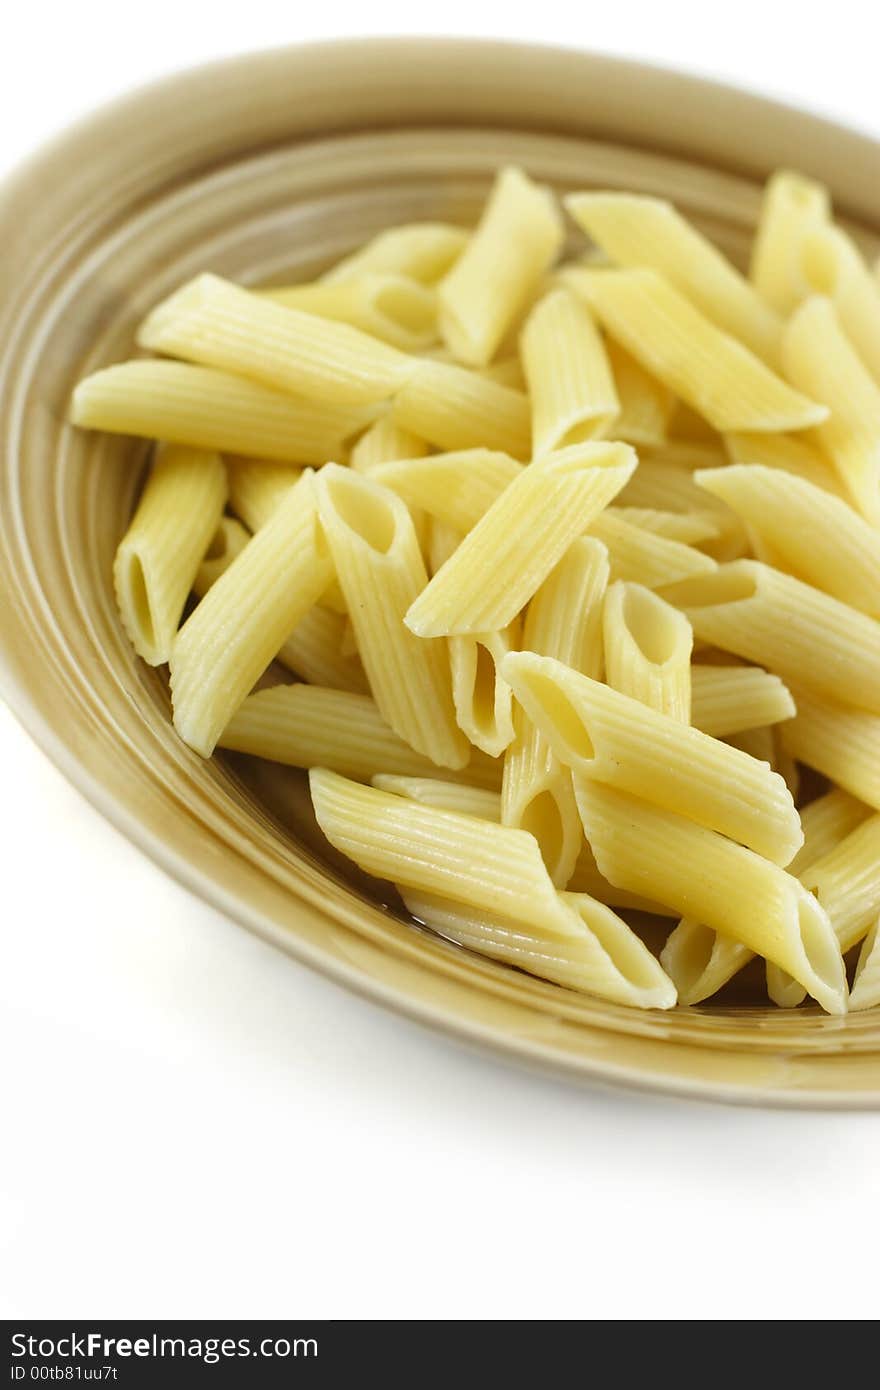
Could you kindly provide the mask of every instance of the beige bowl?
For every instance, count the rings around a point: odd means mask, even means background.
[[[669,195],[735,256],[743,257],[753,228],[762,177],[778,165],[797,166],[829,183],[843,217],[874,247],[880,222],[880,147],[862,136],[745,94],[675,74],[572,52],[468,41],[376,40],[298,48],[243,58],[185,74],[127,98],[64,135],[7,183],[0,196],[0,672],[4,695],[36,740],[95,805],[171,874],[251,929],[347,986],[459,1038],[569,1076],[705,1097],[796,1105],[880,1105],[880,1017],[876,1011],[838,1019],[729,1001],[662,1015],[637,1013],[544,984],[440,940],[398,915],[391,890],[354,875],[319,842],[299,773],[230,757],[203,763],[173,735],[165,679],[134,659],[111,600],[111,559],[135,497],[145,451],[143,444],[73,431],[65,422],[71,387],[86,372],[130,354],[134,327],[148,306],[202,267],[253,281],[312,272],[388,224],[414,218],[472,219],[497,165],[514,160],[561,188],[600,184]]]

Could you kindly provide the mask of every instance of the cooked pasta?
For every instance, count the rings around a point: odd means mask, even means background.
[[[775,434],[733,433],[725,435],[725,444],[732,462],[739,464],[759,464],[795,475],[839,497],[849,496],[838,474],[817,448],[802,437]]]
[[[371,470],[371,476],[398,494],[411,507],[421,508],[431,516],[461,532],[470,531],[510,483],[520,475],[523,467],[506,454],[485,449],[472,449],[461,451],[435,454],[427,458],[392,461],[378,465]]]
[[[390,228],[379,233],[363,247],[339,262],[322,276],[322,282],[330,284],[349,282],[367,274],[386,273],[413,279],[424,284],[434,284],[446,274],[466,246],[469,238],[466,230],[457,226],[436,222],[422,222]]]
[[[796,712],[795,703],[786,685],[776,676],[756,666],[706,665],[696,664],[691,667],[692,721],[695,727],[716,738],[724,738],[747,730],[762,728],[792,718]]]
[[[491,757],[499,757],[514,739],[513,702],[510,687],[500,673],[501,664],[507,653],[519,647],[519,623],[516,621],[503,631],[487,632],[476,636],[460,635],[451,636],[447,642],[452,679],[452,694],[457,723],[471,745],[480,749]]]
[[[827,223],[811,228],[801,244],[800,269],[811,290],[831,299],[843,329],[859,356],[876,380],[880,381],[880,284],[872,274],[857,246],[839,227]]]
[[[227,460],[227,471],[229,483],[229,508],[253,532],[258,531],[274,512],[284,496],[301,477],[301,470],[288,466],[270,463],[263,460],[232,457]]]
[[[394,419],[397,424],[443,450],[458,450],[482,447],[507,453],[518,459],[526,459],[530,452],[530,413],[528,400],[524,393],[499,384],[485,376],[455,365],[423,360],[394,400]]]
[[[555,289],[542,298],[529,315],[520,337],[520,351],[531,403],[533,448],[536,456],[589,438],[606,435],[620,408],[612,374],[601,337],[586,306],[565,289]]]
[[[611,339],[605,339],[605,349],[612,371],[619,407],[613,430],[613,437],[638,446],[655,447],[663,445],[666,441],[671,417],[675,407],[675,397],[668,387],[649,372],[618,343]]]
[[[603,627],[606,680],[612,688],[686,725],[691,723],[691,659],[693,636],[690,622],[679,612],[641,585],[617,581],[608,590],[603,609]]]
[[[858,960],[853,986],[850,996],[850,1009],[856,1011],[874,1007],[880,1004],[880,948],[877,943],[880,938],[880,917],[865,938]]]
[[[320,317],[347,323],[405,352],[414,353],[429,347],[437,338],[435,292],[407,276],[366,272],[362,276],[338,282],[294,285],[261,291],[273,302]]]
[[[417,436],[397,424],[391,413],[381,416],[364,432],[351,449],[350,464],[356,471],[369,472],[378,465],[401,459],[415,459],[424,457],[428,452],[428,446]]]
[[[488,789],[457,782],[446,781],[433,777],[415,777],[389,773],[378,773],[371,778],[371,784],[380,790],[398,795],[438,809],[476,816],[481,819],[497,822],[501,821],[501,802],[500,793]]]
[[[797,709],[796,715],[781,727],[784,746],[792,756],[830,778],[838,785],[868,804],[880,809],[880,716],[842,703],[792,682],[791,690]]]
[[[250,533],[233,517],[223,516],[206,550],[203,558],[194,578],[192,588],[195,595],[201,598],[245,547],[250,539]]]
[[[802,296],[801,284],[800,253],[806,233],[830,219],[830,202],[827,190],[821,185],[793,172],[782,170],[770,177],[765,188],[758,226],[753,242],[749,273],[756,290],[768,304],[781,315],[789,315]]]
[[[640,525],[632,525],[620,512],[606,509],[591,523],[590,532],[607,546],[612,581],[622,580],[638,584],[650,589],[672,584],[690,577],[713,572],[718,567],[709,556],[689,545],[667,538]]]

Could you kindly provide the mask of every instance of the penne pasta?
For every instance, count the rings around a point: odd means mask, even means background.
[[[856,968],[855,976],[850,998],[850,1009],[856,1011],[876,1007],[880,1002],[880,948],[877,941],[880,936],[880,917],[864,940]]]
[[[387,773],[378,773],[371,778],[371,785],[381,790],[442,810],[448,810],[495,822],[500,822],[501,798],[498,792],[483,788],[442,780],[432,777],[416,777]]]
[[[113,567],[114,589],[123,625],[136,652],[152,667],[168,661],[184,607],[207,549],[220,524],[227,493],[226,471],[219,455],[171,445],[156,456],[132,520],[117,549]]]
[[[587,893],[607,906],[664,917],[675,916],[674,911],[664,905],[614,886],[600,873],[590,846],[583,836],[583,831],[578,813],[578,824],[580,829],[581,847],[567,891]]]
[[[521,474],[522,466],[506,454],[485,449],[471,449],[433,455],[427,458],[394,461],[379,465],[370,471],[372,477],[395,492],[410,506],[418,507],[439,521],[463,533],[471,530],[509,484]]]
[[[804,238],[810,230],[829,221],[831,200],[825,187],[798,174],[783,170],[772,175],[765,186],[758,225],[752,247],[749,276],[757,291],[769,306],[785,317],[794,309],[802,296],[799,257]]]
[[[694,637],[689,622],[680,612],[640,585],[618,581],[609,588],[603,608],[603,628],[606,680],[611,688],[687,725],[691,722],[691,656]]]
[[[662,509],[610,506],[604,516],[615,518],[648,531],[657,536],[686,545],[697,546],[704,542],[717,540],[721,533],[722,527],[718,512],[705,509],[700,512],[683,513]]]
[[[227,460],[227,471],[229,482],[229,509],[253,532],[258,531],[272,515],[285,495],[299,480],[302,470],[292,467],[260,460],[232,457]]]
[[[837,226],[826,224],[812,227],[803,240],[800,253],[800,269],[811,291],[830,298],[843,329],[862,361],[876,380],[880,381],[880,284],[871,272],[856,244]]]
[[[207,548],[194,578],[192,588],[195,595],[201,598],[246,546],[250,538],[250,534],[234,517],[222,516],[214,535]]]
[[[470,743],[491,757],[499,757],[514,739],[512,696],[510,688],[500,673],[501,663],[509,651],[519,648],[519,624],[517,620],[503,631],[483,633],[477,636],[463,635],[452,636],[448,640],[449,661],[451,670],[453,702],[458,725]]]
[[[394,399],[393,418],[398,425],[413,432],[439,449],[454,451],[479,447],[507,453],[517,459],[526,459],[530,452],[530,414],[528,400],[524,394],[461,367],[437,362],[423,361]]]
[[[844,954],[860,942],[875,922],[880,911],[880,814],[872,814],[863,820],[830,850],[800,874],[806,888],[816,893],[829,918]]]
[[[439,323],[443,339],[459,361],[478,367],[488,365],[506,334],[526,306],[560,250],[564,235],[561,217],[550,193],[532,182],[521,170],[509,166],[498,174],[479,223],[461,256],[439,285]]]
[[[266,298],[284,307],[296,309],[316,316],[346,323],[406,353],[417,353],[432,345],[437,336],[435,292],[412,278],[393,274],[368,273],[359,277],[334,283],[320,282],[267,289],[259,292]]]
[[[532,310],[521,333],[520,350],[531,404],[533,449],[537,456],[565,446],[607,434],[620,408],[613,378],[601,337],[586,306],[565,289],[557,289],[544,296]]]
[[[541,729],[562,764],[571,768],[576,780],[595,780],[640,797],[739,842],[778,865],[786,865],[803,842],[800,822],[786,783],[763,762],[675,720],[552,659],[525,652],[508,655],[501,669],[527,714]]]
[[[806,686],[833,699],[843,694],[852,703],[880,714],[880,623],[795,578],[757,562],[742,560],[720,567],[714,572],[667,587],[663,595],[688,615],[697,638],[764,666],[788,682]]]
[[[143,348],[250,378],[263,385],[330,405],[362,405],[387,398],[405,382],[416,364],[414,359],[349,325],[286,307],[214,275],[203,273],[153,309],[138,329],[137,342]]]
[[[717,567],[715,562],[703,552],[626,521],[620,513],[606,509],[591,523],[590,533],[602,542],[608,549],[612,580],[632,582],[650,589],[672,584],[687,578],[713,572]]]
[[[692,721],[695,727],[716,738],[724,738],[749,730],[763,728],[791,718],[797,713],[795,703],[786,685],[776,676],[758,667],[694,665],[691,669],[692,699]]]
[[[839,702],[805,686],[792,683],[791,690],[797,709],[796,716],[783,725],[782,737],[785,748],[792,757],[822,773],[863,802],[880,809],[880,716]]]
[[[314,685],[349,691],[367,692],[368,685],[364,671],[356,652],[346,652],[343,640],[347,619],[322,604],[316,604],[305,613],[278,652],[276,659],[298,676]]]
[[[579,272],[587,281],[585,288],[590,303],[608,333],[622,343],[631,354],[719,431],[748,430],[759,432],[799,430],[815,426],[828,417],[828,407],[805,396],[784,381],[736,339],[717,327],[665,280],[652,270]]]
[[[834,469],[818,450],[804,439],[783,434],[755,434],[734,432],[725,436],[725,444],[732,462],[736,464],[758,464],[793,474],[838,497],[848,496],[846,490]]]
[[[428,452],[428,446],[417,436],[397,424],[392,413],[382,416],[364,432],[351,449],[350,466],[358,472],[369,472],[378,465],[401,459],[415,459],[424,457]]]
[[[366,274],[392,274],[413,279],[424,284],[434,284],[446,274],[467,245],[470,236],[466,230],[454,225],[436,222],[422,222],[393,227],[379,233],[364,246],[335,265],[321,277],[324,284],[339,284],[362,278]]]
[[[205,595],[176,637],[169,660],[174,724],[182,740],[204,757],[209,756],[228,721],[300,620],[329,584],[333,571],[319,529],[312,473],[306,472],[263,527]]]
[[[404,503],[393,493],[365,475],[332,464],[323,469],[315,485],[321,523],[350,616],[359,653],[381,715],[402,738],[435,762],[457,769],[467,765],[468,747],[455,722],[448,656],[443,642],[419,641],[404,624],[403,617],[428,580],[412,521]]]
[[[649,268],[659,273],[716,325],[741,341],[760,357],[774,364],[778,358],[781,329],[781,319],[742,274],[666,200],[623,193],[599,191],[571,194],[563,201],[573,219],[619,267]]]
[[[855,352],[841,326],[831,301],[815,295],[802,305],[787,324],[783,340],[783,362],[787,376],[801,389],[810,391],[829,408],[828,418],[818,423],[818,439],[857,507],[872,525],[880,524],[880,388]]]
[[[618,343],[609,338],[605,340],[605,350],[612,372],[619,408],[613,427],[613,437],[638,446],[656,447],[666,443],[671,418],[675,409],[675,397],[668,387],[651,374],[629,353]]]
[[[829,1014],[846,1013],[847,987],[840,947],[826,912],[800,881],[776,865],[714,831],[600,782],[575,776],[575,792],[581,817],[600,870],[607,879],[633,892],[659,899],[686,917],[696,919],[776,963],[793,975]]]
[[[443,779],[498,792],[501,784],[501,765],[474,751],[466,768],[459,772],[437,766],[406,744],[383,720],[374,701],[369,695],[305,684],[280,685],[253,693],[241,704],[220,737],[218,746],[297,768],[321,766],[357,780],[368,781],[379,772],[409,777]]]

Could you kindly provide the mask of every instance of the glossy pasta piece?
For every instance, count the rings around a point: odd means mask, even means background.
[[[365,407],[344,407],[312,402],[266,387],[227,372],[183,362],[138,360],[107,367],[82,380],[73,391],[70,420],[82,427],[163,440],[226,453],[249,455],[286,462],[323,464],[328,458],[343,460],[347,455],[346,442],[371,420]]]
[[[873,814],[866,818],[824,855],[813,862],[800,876],[807,888],[816,893],[827,913],[844,953],[860,942],[880,914],[880,814]]]
[[[650,270],[587,272],[589,300],[605,329],[646,367],[718,430],[787,431],[808,428],[828,418],[828,408],[794,389],[737,340],[717,327],[661,276]]]
[[[794,437],[783,434],[758,434],[733,432],[725,436],[725,445],[733,464],[758,464],[793,474],[838,497],[848,496],[842,481],[830,463],[817,448],[801,437]]]
[[[479,367],[489,363],[511,326],[524,309],[560,250],[564,235],[561,217],[550,192],[532,182],[520,169],[508,167],[499,171],[478,225],[460,257],[439,286],[439,323],[444,340],[460,361]]]
[[[665,586],[687,578],[713,572],[717,567],[713,559],[701,551],[629,522],[617,511],[606,509],[591,523],[590,532],[607,547],[612,580],[632,582],[650,589]]]
[[[851,703],[880,713],[880,623],[791,576],[754,561],[741,560],[718,568],[716,572],[667,587],[663,596],[687,613],[697,638],[768,668],[787,681],[812,688],[834,700],[842,692]]]
[[[840,947],[825,910],[799,880],[752,851],[701,825],[599,782],[575,776],[575,791],[584,828],[603,876],[628,890],[661,900],[685,917],[698,920],[788,970],[827,1011],[838,1015],[847,1012],[847,987]]]
[[[791,682],[791,691],[797,707],[797,714],[782,727],[783,744],[791,756],[822,773],[860,800],[880,809],[880,716],[836,701],[806,687]]]
[[[843,329],[859,356],[876,380],[880,383],[880,285],[853,240],[837,226],[828,224],[811,228],[801,246],[800,269],[811,290],[831,299]]]
[[[531,403],[533,448],[536,455],[610,433],[610,427],[619,412],[619,404],[610,365],[598,330],[585,304],[564,289],[555,289],[543,297],[529,314],[520,337],[520,351]]]
[[[655,959],[629,926],[606,906],[585,894],[559,893],[560,922],[552,933],[506,918],[497,912],[468,908],[436,896],[403,889],[402,894],[408,912],[441,935],[461,945],[560,985],[633,1007],[668,1009],[675,1004],[675,989]]]
[[[406,623],[420,636],[497,630],[506,627],[532,597],[571,544],[583,532],[628,481],[637,463],[631,448],[621,444],[588,443],[558,451],[532,463],[502,493],[410,608]]]
[[[526,652],[509,655],[501,668],[529,717],[541,728],[561,762],[582,780],[595,780],[638,796],[739,842],[775,863],[785,866],[803,842],[800,822],[790,794],[782,778],[762,762],[576,672],[556,660]]]
[[[749,272],[750,279],[765,302],[783,316],[788,316],[802,297],[799,252],[808,230],[829,220],[830,200],[826,187],[796,173],[781,170],[772,175],[765,186],[758,225],[753,243]]]
[[[192,588],[195,595],[201,598],[246,546],[250,539],[250,533],[234,517],[222,516],[194,578]]]
[[[419,222],[392,227],[379,233],[364,246],[337,263],[321,277],[324,284],[346,283],[361,278],[366,274],[393,274],[410,278],[425,284],[434,284],[447,273],[468,243],[469,233],[461,227],[439,222]]]
[[[762,728],[792,718],[796,712],[795,702],[789,690],[780,678],[756,666],[704,665],[696,664],[691,667],[692,722],[697,729],[716,738],[724,738],[746,730]]]
[[[316,487],[321,523],[351,619],[359,653],[378,709],[392,728],[414,748],[439,764],[459,769],[467,763],[467,744],[456,726],[447,651],[443,642],[419,641],[403,623],[404,614],[428,580],[412,521],[405,505],[393,492],[364,475],[331,464],[321,471]]]
[[[816,295],[802,305],[788,323],[783,340],[783,363],[789,379],[829,407],[828,417],[818,424],[818,438],[857,507],[871,524],[880,525],[880,388],[849,342],[830,300]]]
[[[662,509],[612,506],[607,509],[605,515],[648,531],[657,536],[683,544],[698,547],[705,542],[717,540],[721,533],[722,525],[718,513],[707,509],[697,512],[685,513]]]
[[[407,353],[418,353],[431,345],[437,338],[435,291],[410,278],[394,274],[366,272],[363,276],[335,283],[322,282],[281,287],[259,291],[268,299],[283,306],[348,324]]]
[[[371,778],[371,785],[380,790],[409,799],[440,810],[448,810],[495,822],[500,822],[500,792],[431,777],[416,777],[387,773],[378,773]]]
[[[377,773],[455,781],[498,792],[501,784],[501,765],[474,751],[467,767],[460,772],[438,767],[403,741],[382,718],[372,697],[364,694],[303,684],[273,686],[250,695],[241,705],[221,735],[219,746],[297,768],[325,767],[356,780],[368,781]]]
[[[656,447],[666,443],[671,418],[675,408],[675,397],[668,387],[649,372],[618,343],[611,339],[605,339],[605,349],[612,371],[619,408],[613,427],[613,437],[635,445]]]
[[[142,323],[136,338],[140,347],[253,379],[263,385],[333,405],[358,405],[386,399],[408,378],[415,364],[412,358],[352,326],[285,307],[212,274],[201,274],[156,307]]]
[[[264,460],[232,457],[227,460],[227,470],[229,482],[229,509],[253,532],[258,531],[272,515],[285,495],[299,480],[302,470],[289,466],[267,462]]]
[[[167,662],[184,608],[201,563],[220,522],[227,494],[226,470],[218,454],[171,445],[155,457],[133,518],[115,554],[113,571],[115,592],[122,623],[137,653],[152,667]]]
[[[568,891],[586,893],[608,906],[618,909],[641,912],[664,917],[675,916],[675,911],[662,904],[614,886],[600,873],[590,846],[583,836],[583,830],[578,812],[578,822],[581,832],[581,847],[572,876],[567,887]]]
[[[501,663],[509,651],[519,649],[519,624],[516,620],[506,630],[475,635],[459,635],[448,638],[449,661],[451,670],[453,702],[458,725],[470,743],[491,757],[499,757],[514,739],[513,702],[510,687],[500,674]]]
[[[530,456],[530,412],[528,400],[523,392],[511,389],[475,372],[450,364],[423,360],[395,398],[393,412],[396,423],[441,449],[453,451],[480,447],[507,453],[518,460]]]
[[[610,687],[686,725],[691,722],[691,658],[693,635],[690,624],[683,614],[640,585],[618,581],[609,588],[603,608],[603,628],[606,680]]]
[[[420,459],[429,452],[426,443],[413,433],[400,427],[390,412],[382,416],[364,432],[351,449],[350,466],[358,472],[369,472],[378,465],[401,459]]]
[[[880,917],[865,938],[858,960],[853,987],[850,997],[850,1009],[856,1011],[862,1010],[880,1005],[880,947],[877,942],[880,938]]]
[[[500,495],[522,472],[522,466],[506,454],[486,449],[472,449],[463,451],[435,454],[427,458],[395,461],[376,466],[371,472],[372,477],[398,494],[407,504],[424,510],[431,516],[463,533],[471,529]]]
[[[598,191],[571,194],[564,203],[577,224],[621,267],[647,267],[658,272],[718,326],[748,346],[757,355],[774,364],[778,356],[782,320],[738,270],[666,200],[623,193]]]
[[[183,741],[203,756],[208,758],[225,726],[300,620],[322,594],[332,578],[332,567],[318,523],[312,473],[305,473],[265,525],[206,594],[178,634],[171,651],[170,670],[174,725]]]

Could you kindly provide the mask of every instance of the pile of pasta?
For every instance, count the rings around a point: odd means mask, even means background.
[[[74,423],[161,441],[114,567],[119,613],[143,660],[169,666],[174,725],[183,741],[204,758],[220,747],[308,770],[315,816],[329,843],[363,870],[397,886],[410,915],[452,941],[555,983],[626,1005],[661,1008],[708,999],[756,955],[765,959],[768,998],[788,1008],[809,997],[833,1014],[880,1003],[880,285],[853,239],[832,221],[827,190],[794,173],[777,173],[765,188],[748,275],[740,272],[666,200],[616,191],[576,192],[560,200],[515,167],[499,171],[476,229],[427,222],[387,229],[314,283],[256,290],[204,273],[160,303],[139,328],[143,357],[96,372],[74,391]],[[644,942],[646,924],[664,922],[666,940],[658,959]],[[862,943],[850,994],[843,956]]]

